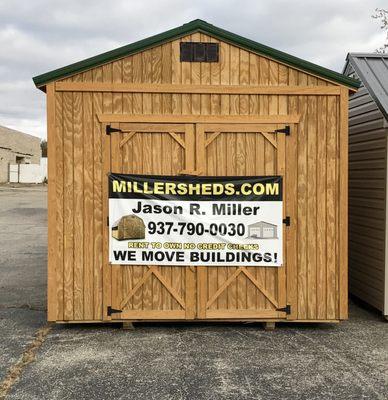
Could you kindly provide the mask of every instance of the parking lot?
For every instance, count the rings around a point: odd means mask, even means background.
[[[58,325],[50,327],[46,322],[46,251],[47,245],[46,186],[9,187],[0,185],[0,380],[0,399],[163,399],[386,399],[388,395],[388,326],[378,313],[351,302],[350,320],[339,324],[281,324],[272,332],[264,331],[260,324],[159,324],[137,324],[135,331],[125,331],[114,325]]]

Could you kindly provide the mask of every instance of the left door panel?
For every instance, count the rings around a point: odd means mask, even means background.
[[[105,320],[170,319],[194,319],[195,301],[195,269],[189,267],[113,265],[108,264],[108,248],[104,252],[104,316]],[[104,197],[106,218],[108,214],[107,176],[108,172],[127,174],[171,175],[177,175],[190,172],[195,170],[194,126],[190,124],[171,124],[123,123],[110,126],[120,130],[109,135],[105,138],[104,163],[106,187]],[[108,227],[105,227],[104,244],[108,244]],[[121,312],[108,315],[108,306]]]

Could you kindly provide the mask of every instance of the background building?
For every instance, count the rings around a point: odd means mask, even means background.
[[[9,164],[40,164],[41,155],[40,138],[27,134],[2,126],[0,126],[0,181],[1,183],[9,181]]]
[[[362,84],[360,90],[350,97],[349,106],[349,284],[349,288],[351,293],[382,311],[384,315],[388,316],[388,260],[387,256],[388,242],[387,193],[388,119],[388,54],[381,54],[349,53],[344,70],[344,74],[358,78]]]

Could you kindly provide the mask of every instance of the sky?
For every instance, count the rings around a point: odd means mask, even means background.
[[[46,136],[45,94],[33,86],[32,77],[69,64],[133,42],[199,18],[232,32],[334,70],[342,72],[347,52],[372,52],[384,43],[385,36],[378,21],[370,17],[376,8],[387,8],[385,0],[325,0],[320,2],[308,0],[206,0],[202,1],[162,0],[65,0],[0,0],[0,124],[43,138]]]

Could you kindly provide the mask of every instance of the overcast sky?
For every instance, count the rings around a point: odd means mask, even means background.
[[[138,40],[180,25],[194,19],[199,18],[225,29],[278,49],[341,72],[347,52],[371,52],[384,43],[384,34],[379,28],[379,22],[371,18],[375,8],[386,6],[386,0],[325,0],[321,2],[305,0],[208,0],[191,2],[179,0],[104,0],[30,0],[24,1],[0,0],[0,124],[41,137],[46,137],[45,116],[45,95],[34,87],[31,77]]]

